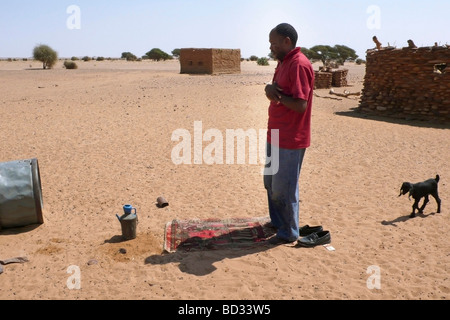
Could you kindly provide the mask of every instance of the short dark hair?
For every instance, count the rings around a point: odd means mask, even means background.
[[[298,37],[298,33],[297,32],[293,26],[287,23],[282,23],[275,27],[274,30],[276,32],[280,35],[285,37],[289,37],[294,46],[297,46]]]

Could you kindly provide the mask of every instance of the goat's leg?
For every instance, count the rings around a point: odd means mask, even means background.
[[[429,202],[429,197],[430,196],[426,195],[422,206],[419,210],[419,213],[423,213],[424,210],[426,206]]]
[[[436,192],[432,194],[431,194],[435,199],[437,203],[438,206],[437,213],[441,213],[441,199],[439,197],[437,192]]]
[[[418,205],[418,204],[420,200],[421,199],[415,199],[415,201],[412,207],[413,209],[413,210],[410,216],[412,218],[413,218],[417,215],[415,213],[416,209],[419,210]]]

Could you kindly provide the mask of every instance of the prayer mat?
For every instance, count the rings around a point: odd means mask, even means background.
[[[190,251],[228,249],[236,249],[249,248],[261,245],[270,237],[275,234],[274,229],[265,225],[271,220],[267,217],[264,218],[247,218],[227,219],[223,220],[219,219],[193,220],[174,220],[166,224],[165,233],[164,250],[170,253],[178,251]]]

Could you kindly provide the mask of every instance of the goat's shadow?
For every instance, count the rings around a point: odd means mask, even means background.
[[[433,216],[437,213],[435,212],[434,212],[427,214],[421,213],[417,213],[415,217],[410,217],[410,214],[409,214],[405,216],[401,216],[392,220],[384,220],[380,223],[383,225],[387,226],[391,225],[392,226],[397,227],[397,225],[396,223],[402,222],[406,222],[413,219],[422,218],[426,218],[432,216]]]
[[[214,264],[225,259],[234,259],[248,255],[256,254],[267,250],[274,247],[263,241],[259,242],[247,247],[236,246],[232,244],[228,245],[221,245],[218,247],[211,245],[210,239],[203,239],[198,237],[194,237],[186,240],[178,246],[177,252],[171,253],[164,253],[160,255],[154,255],[150,256],[145,259],[145,264],[162,265],[172,263],[178,263],[180,271],[198,276],[204,276],[212,273],[217,269]],[[214,238],[214,243],[220,243],[225,242],[229,239],[230,233]],[[198,246],[189,251],[183,246],[192,244],[194,241]],[[269,233],[268,237],[272,236]]]

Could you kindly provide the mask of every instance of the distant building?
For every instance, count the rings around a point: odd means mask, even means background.
[[[240,49],[201,49],[189,48],[180,50],[180,54],[181,74],[218,74],[241,73],[241,53]]]

